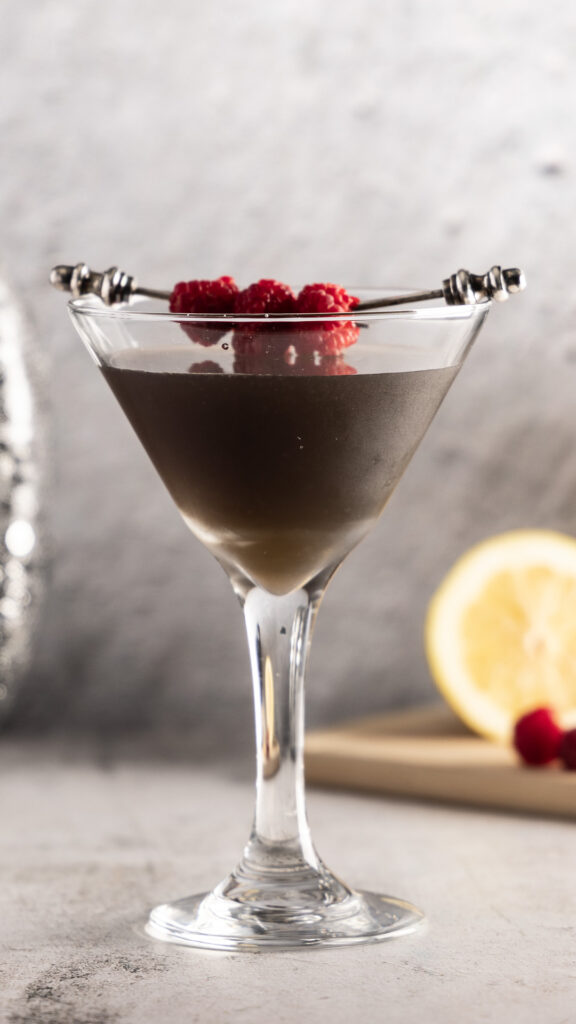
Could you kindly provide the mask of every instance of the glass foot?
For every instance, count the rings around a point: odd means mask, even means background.
[[[215,892],[189,897],[173,903],[158,906],[151,912],[146,931],[151,937],[180,944],[208,949],[257,951],[265,949],[346,945],[381,941],[413,932],[424,923],[424,915],[407,901],[366,892],[346,891],[346,896],[336,901],[308,906],[259,905],[257,892],[251,892],[249,902],[240,902],[223,895],[220,887]]]

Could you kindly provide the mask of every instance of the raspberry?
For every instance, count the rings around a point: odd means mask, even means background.
[[[358,304],[359,299],[349,295],[343,287],[327,283],[320,283],[304,286],[297,298],[297,313],[322,313],[326,312],[339,313],[347,313]]]
[[[236,299],[239,291],[234,279],[228,276],[223,276],[215,280],[194,280],[187,282],[180,282],[175,285],[170,298],[170,311],[176,313],[212,314],[233,313]],[[205,346],[209,346],[218,342],[227,332],[227,328],[220,324],[212,324],[207,321],[202,323],[180,324],[191,340]]]
[[[514,734],[514,746],[524,762],[530,765],[544,765],[554,760],[559,754],[563,734],[556,722],[550,709],[546,708],[538,708],[520,718],[515,725]]]
[[[359,327],[350,321],[322,321],[309,327],[298,325],[295,345],[299,352],[316,352],[324,356],[334,356],[357,341],[359,334]],[[349,295],[343,287],[327,283],[319,283],[305,286],[299,294],[296,301],[296,312],[304,314],[319,313],[330,313],[337,314],[348,313],[360,301],[355,297]]]
[[[232,313],[239,290],[233,278],[228,276],[223,276],[215,280],[194,280],[187,282],[180,282],[175,285],[170,298],[170,311],[178,313]]]
[[[565,732],[560,743],[559,756],[563,763],[565,768],[569,770],[576,770],[576,729],[573,728]]]
[[[268,322],[259,319],[239,325],[235,329],[232,344],[235,355],[235,372],[255,372],[293,374],[328,375],[346,374],[357,372],[339,358],[342,350],[357,341],[359,330],[354,323],[322,320],[313,324]],[[170,310],[175,313],[261,315],[324,313],[336,314],[349,312],[358,301],[339,286],[331,284],[306,285],[297,298],[290,287],[273,279],[262,279],[240,292],[231,277],[224,276],[213,281],[195,280],[176,284],[170,297]],[[193,341],[205,346],[216,344],[226,332],[225,326],[208,321],[180,324]],[[210,362],[193,364],[194,372],[218,372]]]
[[[236,360],[237,372],[274,372],[270,367],[270,362],[283,357],[284,351],[292,342],[286,338],[285,332],[290,329],[290,325],[255,322],[238,325],[234,333],[232,345],[237,357],[245,357]],[[240,292],[236,299],[235,312],[240,315],[254,315],[290,313],[294,311],[295,295],[290,287],[280,282],[270,279],[262,279]]]
[[[240,315],[259,314],[278,314],[294,312],[296,299],[294,293],[290,287],[280,282],[270,279],[262,279],[237,294],[235,305],[235,312]]]

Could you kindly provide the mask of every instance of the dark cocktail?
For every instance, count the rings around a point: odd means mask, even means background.
[[[256,704],[257,776],[256,814],[250,838],[237,868],[214,891],[155,908],[147,928],[156,937],[209,948],[244,949],[341,944],[380,940],[415,929],[423,916],[404,900],[351,890],[324,866],[314,850],[305,816],[303,780],[303,675],[313,622],[327,582],[339,564],[376,521],[449,388],[488,311],[489,303],[448,308],[443,306],[330,315],[197,315],[159,312],[152,301],[107,310],[98,300],[87,298],[69,304],[75,324],[193,533],[207,546],[227,572],[245,611]],[[318,349],[318,332],[334,330],[334,324],[358,338],[344,356]]]

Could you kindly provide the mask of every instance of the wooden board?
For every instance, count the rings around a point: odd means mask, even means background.
[[[557,816],[576,819],[576,772],[568,772],[559,767],[529,768],[521,766],[512,750],[489,742],[470,733],[447,708],[434,706],[356,720],[328,729],[310,732],[306,741],[306,780],[310,783],[469,805]]]

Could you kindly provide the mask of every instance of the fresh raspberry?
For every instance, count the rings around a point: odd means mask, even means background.
[[[299,352],[309,352],[314,351],[324,356],[334,356],[357,341],[360,332],[357,325],[349,321],[322,321],[310,326],[297,325],[297,339],[294,343]],[[331,313],[341,314],[350,312],[359,301],[356,297],[350,296],[344,288],[330,283],[319,283],[305,286],[297,296],[295,312],[305,314]]]
[[[228,276],[223,276],[215,280],[196,280],[176,283],[170,298],[170,311],[175,313],[216,314],[233,313],[236,299],[239,291],[234,279]],[[205,346],[215,345],[228,331],[222,324],[213,324],[207,322],[183,323],[182,327],[191,340]]]
[[[269,373],[280,372],[284,375],[330,375],[357,372],[344,363],[335,361],[343,349],[353,344],[358,339],[359,329],[353,322],[321,321],[317,323],[264,323],[256,321],[237,326],[232,343],[236,354],[235,365],[236,372],[246,373],[253,372]],[[297,298],[289,287],[279,282],[265,279],[250,286],[237,296],[235,313],[245,315],[253,314],[328,313],[347,313],[359,301],[337,285],[325,284],[307,285]],[[332,358],[332,363],[321,364],[317,357]],[[292,350],[292,363],[286,356]],[[305,357],[310,361],[305,365],[302,361]]]
[[[204,313],[213,314],[234,312],[235,303],[239,290],[233,278],[228,276],[223,276],[215,280],[194,280],[187,282],[180,282],[175,285],[170,298],[170,311],[178,313]]]
[[[240,315],[259,314],[286,314],[294,312],[296,300],[294,293],[290,287],[280,282],[270,279],[262,279],[237,294],[235,305],[235,312]]]
[[[515,748],[524,762],[530,765],[544,765],[558,757],[563,736],[563,732],[556,722],[550,709],[546,708],[538,708],[520,718],[515,725],[514,734],[514,744]]]
[[[318,283],[305,286],[297,297],[297,313],[347,313],[359,303],[359,299],[349,295],[343,287],[328,283]]]
[[[569,770],[576,770],[576,729],[573,728],[565,732],[560,743],[559,756],[563,763],[565,768]]]
[[[290,325],[254,321],[238,325],[234,332],[232,346],[238,358],[235,363],[236,372],[275,372],[269,368],[271,361],[281,358],[292,341],[285,337]],[[235,312],[240,315],[280,314],[294,312],[295,296],[290,287],[280,282],[270,279],[262,279],[240,292],[236,299]],[[258,367],[256,361],[260,360],[262,365]]]

